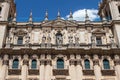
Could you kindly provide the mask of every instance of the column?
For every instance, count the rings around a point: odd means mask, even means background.
[[[51,80],[51,65],[50,67],[51,61],[47,61],[47,64],[45,70],[45,80]]]
[[[115,68],[117,79],[118,80],[120,80],[120,60],[119,56],[115,56],[115,62],[114,60],[115,64]]]
[[[77,61],[76,70],[76,80],[82,80],[83,75],[82,70],[81,61],[79,61],[81,60]]]
[[[28,56],[24,57],[26,56],[24,56],[22,68],[22,73],[21,74],[22,80],[27,80],[28,68],[29,61],[28,60]]]
[[[2,60],[0,56],[0,72],[2,69]]]
[[[40,62],[39,72],[40,72],[39,76],[40,74],[40,80],[46,80],[44,79],[45,75],[44,76],[45,72],[44,73],[45,69],[44,62],[42,59]]]
[[[70,63],[69,72],[71,79],[72,80],[76,80],[76,75],[75,67],[74,63],[75,65],[74,60],[71,60]]]
[[[93,61],[94,67],[94,71],[96,80],[101,80],[101,67],[100,69],[99,62],[98,55],[94,55],[94,60]]]
[[[0,76],[0,80],[5,80],[7,74],[8,66],[8,61],[9,63],[8,59],[8,55],[6,55],[4,56],[3,65],[1,69]]]

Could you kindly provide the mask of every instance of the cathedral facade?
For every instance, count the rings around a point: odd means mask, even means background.
[[[99,4],[98,13],[99,17],[100,15],[101,21],[90,21],[89,17],[86,9],[86,14],[85,21],[77,21],[73,20],[72,12],[70,12],[70,16],[69,16],[68,20],[65,20],[61,19],[60,13],[58,10],[57,18],[54,20],[48,20],[48,12],[46,11],[44,20],[40,22],[34,22],[32,19],[32,13],[31,11],[30,16],[28,22],[17,22],[16,19],[16,6],[13,0],[0,0],[0,80],[120,80],[120,0],[102,0]]]

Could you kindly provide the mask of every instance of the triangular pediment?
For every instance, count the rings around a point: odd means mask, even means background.
[[[56,27],[61,27],[74,26],[72,27],[78,26],[77,23],[71,21],[67,21],[60,19],[55,20],[51,21],[45,22],[40,26],[44,26],[49,27],[47,26]]]

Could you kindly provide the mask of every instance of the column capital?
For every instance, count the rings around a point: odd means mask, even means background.
[[[45,60],[40,60],[40,65],[45,65]]]
[[[114,64],[116,65],[120,65],[120,59],[116,59],[115,61],[114,59]]]
[[[94,59],[93,62],[94,67],[95,65],[99,65],[99,59]]]
[[[76,61],[77,65],[82,65],[81,62],[81,60],[78,60]]]
[[[25,59],[24,61],[23,59],[23,65],[29,65],[29,61]]]
[[[51,60],[47,60],[46,63],[46,65],[51,65]]]
[[[3,60],[3,65],[9,65],[9,60]]]
[[[70,60],[70,65],[75,65],[75,60]]]

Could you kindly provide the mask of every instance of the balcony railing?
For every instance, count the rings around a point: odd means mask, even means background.
[[[31,44],[27,45],[28,46],[26,47],[35,48],[60,48],[55,44],[56,45],[50,44],[48,45],[46,42],[43,46],[43,44]],[[90,44],[78,44],[76,47],[76,44],[74,44],[71,46],[68,44],[62,44],[61,47],[64,48],[93,48],[93,46]],[[13,48],[25,48],[26,46],[25,44],[20,44],[22,45],[16,44],[10,44],[10,47]],[[111,45],[109,44],[100,44],[102,45],[98,45],[94,46],[94,48],[111,48]]]
[[[58,75],[62,75],[67,76],[69,75],[69,73],[68,69],[53,69],[53,74],[54,76]]]
[[[29,69],[28,71],[28,75],[39,75],[39,69]]]
[[[9,65],[8,70],[8,75],[21,75],[21,65],[18,66],[18,68],[12,68],[12,65]]]
[[[53,74],[54,76],[59,75],[63,75],[68,76],[69,74],[69,66],[65,65],[64,68],[57,68],[56,64],[54,67],[53,65]]]
[[[88,76],[93,76],[94,74],[94,70],[88,69],[84,70],[83,71],[83,75]]]
[[[115,70],[101,70],[102,76],[115,76]]]
[[[21,75],[21,69],[8,69],[8,75]]]

